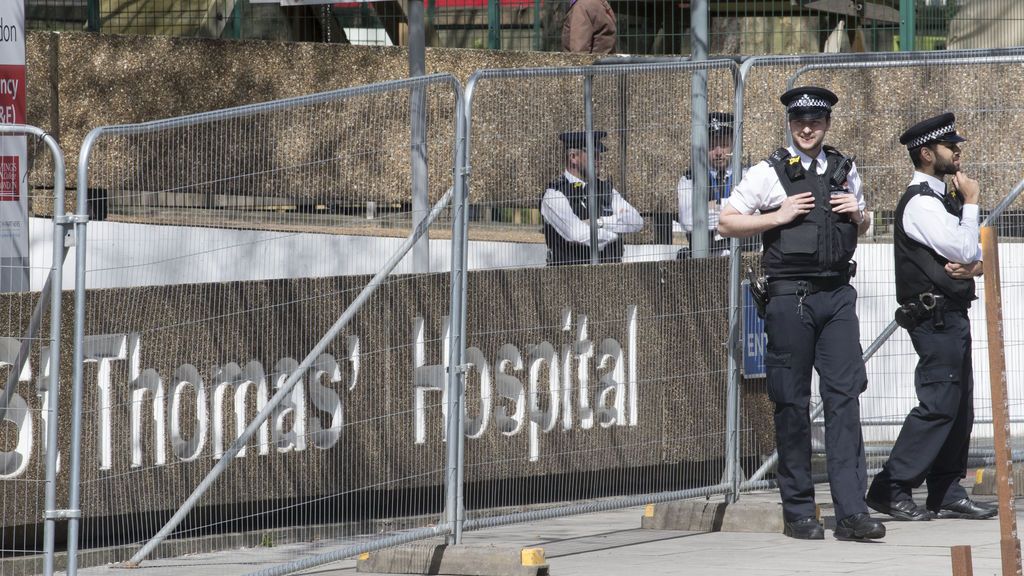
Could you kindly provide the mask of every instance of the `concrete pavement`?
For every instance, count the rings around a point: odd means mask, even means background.
[[[543,547],[553,576],[650,576],[696,574],[703,576],[864,575],[932,576],[952,573],[950,546],[971,545],[975,576],[1000,574],[999,519],[981,521],[959,520],[935,520],[928,522],[885,521],[888,533],[884,540],[868,543],[836,541],[833,536],[827,485],[819,485],[817,501],[822,505],[827,531],[825,541],[798,541],[779,534],[729,532],[709,533],[640,529],[643,507],[542,521],[465,533],[465,543],[525,547]],[[316,554],[322,554],[352,543],[349,539],[236,550],[144,562],[133,574],[156,576],[184,574],[199,576],[233,576],[254,572]],[[308,570],[304,574],[356,574],[355,559],[351,559]],[[743,502],[776,502],[777,492],[767,491],[744,495]],[[99,567],[78,570],[81,575],[125,575],[123,570]]]

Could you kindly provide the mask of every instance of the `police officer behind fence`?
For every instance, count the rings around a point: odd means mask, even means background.
[[[708,169],[709,173],[708,210],[708,256],[728,256],[729,241],[718,233],[717,227],[721,208],[738,178],[734,180],[731,168],[733,141],[733,115],[725,112],[710,112],[708,119]],[[686,234],[688,246],[679,251],[678,258],[689,258],[692,244],[693,224],[693,184],[692,171],[687,170],[679,181],[677,187],[679,222]],[[753,237],[742,244],[743,250],[755,250],[760,239]]]
[[[544,221],[543,232],[548,250],[547,265],[587,264],[591,262],[589,211],[587,185],[587,173],[586,132],[566,132],[559,135],[564,147],[564,173],[548,185],[540,201],[540,211]],[[600,154],[607,149],[601,141],[608,133],[594,130],[595,179],[598,211],[596,215],[598,227],[598,259],[600,263],[621,262],[625,246],[620,234],[637,232],[643,228],[643,217],[612,186],[610,181],[597,178],[600,171]]]
[[[835,536],[840,539],[878,539],[885,535],[885,525],[871,518],[865,503],[866,468],[859,412],[859,396],[868,384],[859,343],[859,323],[855,312],[856,292],[849,282],[858,235],[867,229],[860,179],[852,160],[822,143],[831,123],[831,109],[839,99],[831,91],[817,87],[799,87],[786,92],[780,98],[787,109],[793,146],[781,148],[749,170],[722,210],[718,229],[723,236],[744,237],[763,232],[763,263],[769,280],[765,324],[768,341],[765,359],[768,393],[775,404],[774,419],[779,457],[777,476],[782,500],[786,535],[802,539],[823,539],[825,530],[817,520],[811,466],[811,431],[809,413],[812,367],[818,371],[824,411],[827,465],[836,517]]]
[[[966,140],[955,131],[955,115],[949,112],[923,121],[905,130],[899,141],[907,147],[916,170],[895,211],[894,253],[897,299],[901,306],[896,319],[908,331],[919,358],[915,374],[915,389],[920,403],[908,415],[887,462],[872,483],[866,499],[871,508],[901,520],[929,520],[933,517],[980,519],[996,516],[998,509],[972,501],[958,481],[965,476],[969,444],[973,421],[973,385],[970,326],[967,311],[975,297],[975,276],[981,275],[981,249],[979,243],[979,184],[960,170],[960,143]],[[926,511],[911,500],[911,490],[927,481]],[[943,179],[952,175],[952,189],[948,189]]]

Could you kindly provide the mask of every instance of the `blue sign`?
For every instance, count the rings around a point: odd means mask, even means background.
[[[766,376],[764,361],[764,357],[767,344],[767,337],[764,331],[764,321],[758,315],[749,288],[749,282],[745,280],[741,289],[743,296],[743,328],[742,335],[743,357],[743,373],[746,378],[760,378]]]

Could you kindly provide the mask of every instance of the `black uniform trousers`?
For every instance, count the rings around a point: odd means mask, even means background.
[[[815,516],[814,487],[811,470],[811,425],[809,415],[812,367],[818,371],[824,412],[827,463],[831,492],[837,519],[868,511],[863,497],[866,487],[866,466],[860,419],[859,395],[866,389],[867,379],[859,339],[859,323],[856,314],[856,290],[847,283],[836,288],[805,295],[773,295],[767,305],[765,323],[768,340],[765,362],[769,397],[775,402],[774,419],[779,459],[777,473],[785,521]]]
[[[908,414],[888,460],[872,483],[871,494],[873,498],[887,498],[893,502],[911,498],[911,491],[926,481],[928,493],[926,507],[932,510],[966,497],[967,493],[958,482],[966,473],[970,437],[974,419],[973,396],[973,379],[970,324],[966,310],[948,310],[943,313],[944,327],[936,328],[932,320],[927,320],[910,331],[911,339],[919,358],[915,373],[915,387],[919,404]]]

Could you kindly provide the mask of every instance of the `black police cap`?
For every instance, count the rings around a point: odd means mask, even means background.
[[[904,145],[909,149],[914,149],[933,142],[944,142],[959,143],[967,140],[955,131],[955,117],[953,113],[947,112],[921,121],[907,129],[900,137],[900,143]]]
[[[565,149],[573,149],[586,150],[586,131],[574,131],[572,132],[565,132],[560,134],[559,138],[563,143]],[[593,131],[594,143],[594,150],[597,152],[603,152],[608,150],[600,140],[607,136],[607,132],[595,130]]]
[[[727,135],[731,136],[733,132],[734,120],[733,114],[724,112],[710,112],[708,118],[708,132],[710,137]]]
[[[838,102],[838,97],[828,89],[814,86],[805,86],[791,89],[781,95],[780,100],[786,107],[790,119],[812,119],[821,118],[829,115],[833,106]]]

